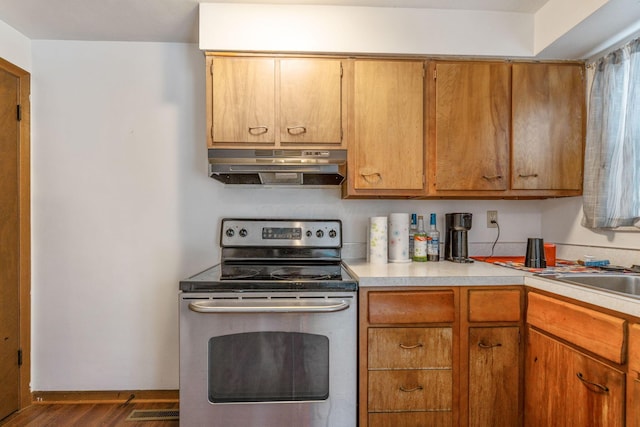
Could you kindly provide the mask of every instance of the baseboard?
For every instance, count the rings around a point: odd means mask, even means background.
[[[94,403],[122,403],[157,402],[178,402],[179,398],[179,390],[130,390],[128,391],[36,391],[32,392],[32,402],[35,404],[61,404]]]

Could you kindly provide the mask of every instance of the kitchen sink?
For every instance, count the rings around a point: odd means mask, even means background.
[[[549,276],[544,276],[569,283],[576,284],[601,290],[608,291],[633,297],[640,298],[640,275],[630,274],[581,274],[570,273],[566,274],[560,274]]]

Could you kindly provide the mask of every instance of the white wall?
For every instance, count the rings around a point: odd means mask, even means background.
[[[610,0],[549,0],[535,15],[534,52],[537,54],[575,27],[609,1]]]
[[[0,57],[27,71],[31,71],[31,41],[22,34],[2,21],[0,21]]]
[[[359,53],[387,53],[410,54],[494,56],[533,56],[534,18],[532,14],[504,12],[426,9],[422,8],[374,7],[212,3],[200,3],[199,47],[204,50],[324,52]]]
[[[194,45],[152,43],[33,41],[33,196],[33,299],[32,390],[176,389],[178,385],[178,330],[177,297],[178,281],[219,261],[217,245],[219,221],[223,216],[336,217],[344,220],[345,242],[360,247],[364,242],[367,217],[395,212],[438,213],[441,231],[444,212],[469,211],[475,215],[470,239],[477,251],[489,251],[497,230],[485,228],[486,209],[498,209],[502,243],[513,242],[520,252],[526,237],[541,235],[541,210],[539,201],[461,201],[341,200],[339,189],[306,190],[226,187],[206,176],[204,76],[204,56]],[[501,250],[512,251],[507,244]]]
[[[553,242],[559,244],[557,256],[569,259],[579,259],[587,255],[595,256],[602,259],[607,259],[613,264],[627,266],[635,264],[640,265],[640,233],[629,231],[596,231],[585,228],[581,224],[583,216],[582,205],[582,197],[572,197],[574,198],[554,199],[543,201],[542,206],[542,235],[546,242]]]

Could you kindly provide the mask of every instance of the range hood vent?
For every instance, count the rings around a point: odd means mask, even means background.
[[[210,177],[226,184],[255,185],[310,186],[319,187],[340,185],[344,181],[346,174],[346,150],[297,150],[281,149],[277,150],[267,149],[208,149]]]

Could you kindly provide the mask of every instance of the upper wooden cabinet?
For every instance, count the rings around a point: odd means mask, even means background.
[[[432,66],[434,82],[435,99],[432,111],[433,123],[433,133],[430,140],[434,145],[430,165],[434,176],[431,182],[431,191],[437,194],[442,191],[468,191],[507,190],[509,177],[510,104],[511,97],[510,78],[510,65],[506,63],[482,62],[437,62]]]
[[[358,59],[353,62],[353,89],[351,111],[352,117],[349,127],[348,166],[348,179],[345,196],[425,196],[424,107],[424,62],[412,60],[378,60]]]
[[[227,147],[325,147],[338,148],[343,145],[343,123],[346,116],[346,101],[343,97],[343,75],[342,60],[338,58],[286,58],[217,56],[207,54],[207,101],[208,147]]]
[[[536,63],[489,60],[438,60],[408,57],[343,57],[326,55],[262,54],[239,54],[206,52],[207,138],[209,148],[348,149],[347,179],[341,190],[344,198],[542,198],[580,195],[582,191],[585,126],[585,84],[583,64],[575,62]]]
[[[434,80],[429,87],[429,98],[435,99],[429,110],[429,196],[450,197],[505,198],[574,196],[582,193],[585,102],[585,88],[582,63],[515,63],[488,61],[436,61],[429,68]]]
[[[511,178],[511,188],[517,190],[582,190],[582,177],[584,129],[585,87],[583,77],[583,67],[579,64],[515,63],[513,67],[512,116],[513,129],[512,156],[513,172]]]

